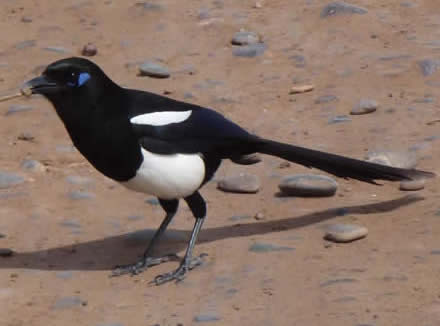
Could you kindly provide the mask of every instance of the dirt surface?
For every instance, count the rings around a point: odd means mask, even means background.
[[[246,171],[259,176],[263,187],[257,194],[228,194],[218,191],[214,180],[202,189],[210,211],[195,252],[208,254],[203,266],[191,272],[183,282],[156,286],[148,284],[157,275],[177,267],[177,263],[167,263],[133,277],[108,278],[114,265],[136,261],[165,214],[148,195],[133,193],[96,172],[74,148],[52,106],[42,98],[0,103],[0,171],[22,176],[26,181],[0,190],[0,247],[14,249],[15,256],[0,258],[0,325],[15,326],[88,325],[105,326],[210,324],[215,325],[424,325],[440,325],[440,228],[439,179],[430,180],[416,198],[398,190],[399,184],[386,183],[381,187],[338,178],[339,190],[333,198],[280,198],[276,196],[281,176],[299,173],[320,173],[295,165],[280,169],[281,160],[263,156],[263,162],[247,168],[224,161],[216,179]],[[344,14],[320,17],[326,1],[313,0],[217,1],[47,1],[4,0],[0,12],[0,89],[12,90],[56,59],[80,54],[83,46],[91,41],[99,51],[93,59],[119,84],[160,93],[216,109],[258,135],[363,159],[368,150],[408,151],[419,156],[418,167],[435,172],[439,165],[440,123],[430,122],[440,118],[437,95],[440,84],[439,61],[440,39],[439,0],[357,0],[353,3],[368,10],[367,14]],[[183,252],[194,220],[183,203],[157,253]],[[370,230],[367,238],[347,244],[331,244],[323,239],[325,225],[336,222],[361,224]],[[256,57],[233,56],[232,36],[241,29],[260,33],[267,48]],[[163,80],[137,76],[137,64],[151,59],[169,68],[172,77]],[[350,110],[363,98],[378,101],[378,111],[365,115],[349,115]],[[289,96],[292,85],[314,84],[314,91]],[[256,252],[249,250],[256,243],[291,249]],[[21,165],[25,159],[34,159],[44,165],[30,170]],[[12,105],[25,105],[32,109],[6,114]],[[426,76],[422,72],[420,60],[431,60]],[[351,120],[335,123],[333,118],[341,116]],[[259,212],[263,219],[252,218]]]

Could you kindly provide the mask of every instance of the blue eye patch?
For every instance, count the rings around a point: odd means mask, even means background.
[[[91,77],[89,73],[83,72],[82,74],[81,72],[78,78],[77,86],[79,87],[86,83]]]

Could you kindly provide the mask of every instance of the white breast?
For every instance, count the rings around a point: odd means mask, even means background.
[[[136,176],[122,184],[128,188],[136,191],[150,194],[158,197],[162,199],[173,199],[186,197],[194,193],[202,184],[205,174],[205,165],[199,154],[181,154],[165,155],[155,154],[142,149],[143,158],[143,162],[137,172]]]

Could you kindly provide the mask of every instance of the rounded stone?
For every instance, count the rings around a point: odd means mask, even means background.
[[[89,43],[85,45],[82,50],[81,53],[83,56],[95,56],[97,54],[98,50],[96,46],[97,45],[91,44],[93,43]]]
[[[324,238],[327,240],[335,242],[350,242],[364,237],[368,235],[368,230],[366,227],[352,224],[330,224],[327,228]]]
[[[415,191],[423,189],[425,185],[425,180],[422,178],[418,179],[412,180],[405,180],[400,182],[400,186],[399,189],[403,191]]]
[[[377,110],[378,104],[375,100],[367,99],[361,99],[358,104],[355,105],[350,112],[350,114],[355,115],[359,115],[371,113]]]
[[[329,177],[322,175],[317,175],[301,174],[299,175],[288,176],[282,179],[281,183],[279,184],[279,188],[283,194],[290,196],[318,197],[323,197],[332,196],[335,194],[338,185],[336,181]]]
[[[244,165],[250,165],[258,163],[262,161],[261,157],[256,153],[252,153],[254,154],[245,155],[231,159],[231,161],[237,164]]]
[[[0,257],[8,257],[12,256],[14,252],[13,251],[12,249],[8,248],[0,248]]]
[[[157,78],[166,78],[170,77],[170,73],[168,69],[168,68],[154,62],[148,61],[146,62],[145,62],[139,66],[139,75],[142,76],[147,76]]]
[[[217,187],[219,189],[226,192],[241,193],[255,193],[259,191],[260,187],[260,182],[257,176],[245,173],[241,173],[238,175],[226,177],[218,182]]]
[[[365,158],[367,161],[380,164],[394,167],[410,169],[415,167],[417,163],[417,158],[415,154],[410,152],[387,151],[383,150],[378,150],[376,151],[372,151],[368,152]]]
[[[257,33],[253,32],[245,31],[236,32],[231,41],[232,45],[246,45],[258,43],[262,42],[260,37]]]
[[[23,177],[13,174],[5,172],[1,172],[0,170],[0,189],[4,189],[16,185],[23,183],[25,180]]]
[[[21,166],[22,169],[34,172],[44,172],[46,171],[46,167],[40,162],[36,160],[28,159],[22,161]]]

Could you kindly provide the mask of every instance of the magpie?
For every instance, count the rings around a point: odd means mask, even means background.
[[[193,250],[207,212],[205,201],[199,192],[200,188],[210,180],[224,159],[239,163],[241,158],[256,153],[272,155],[308,167],[313,167],[343,178],[351,178],[370,183],[376,184],[375,180],[389,180],[394,181],[434,177],[433,173],[419,170],[390,167],[262,138],[248,132],[216,111],[196,105],[179,101],[149,92],[121,87],[114,82],[94,63],[84,58],[73,57],[60,60],[48,65],[41,75],[25,83],[22,87],[23,94],[41,94],[51,102],[75,146],[79,151],[99,172],[132,190],[156,196],[165,212],[165,218],[153,236],[141,259],[133,264],[116,266],[111,275],[137,274],[154,265],[174,259],[175,255],[156,257],[152,255],[154,247],[177,212],[180,198],[186,202],[195,218],[195,222],[185,254],[176,270],[157,276],[153,281],[158,285],[172,280],[181,281],[187,272],[202,263],[200,257],[193,256]]]

